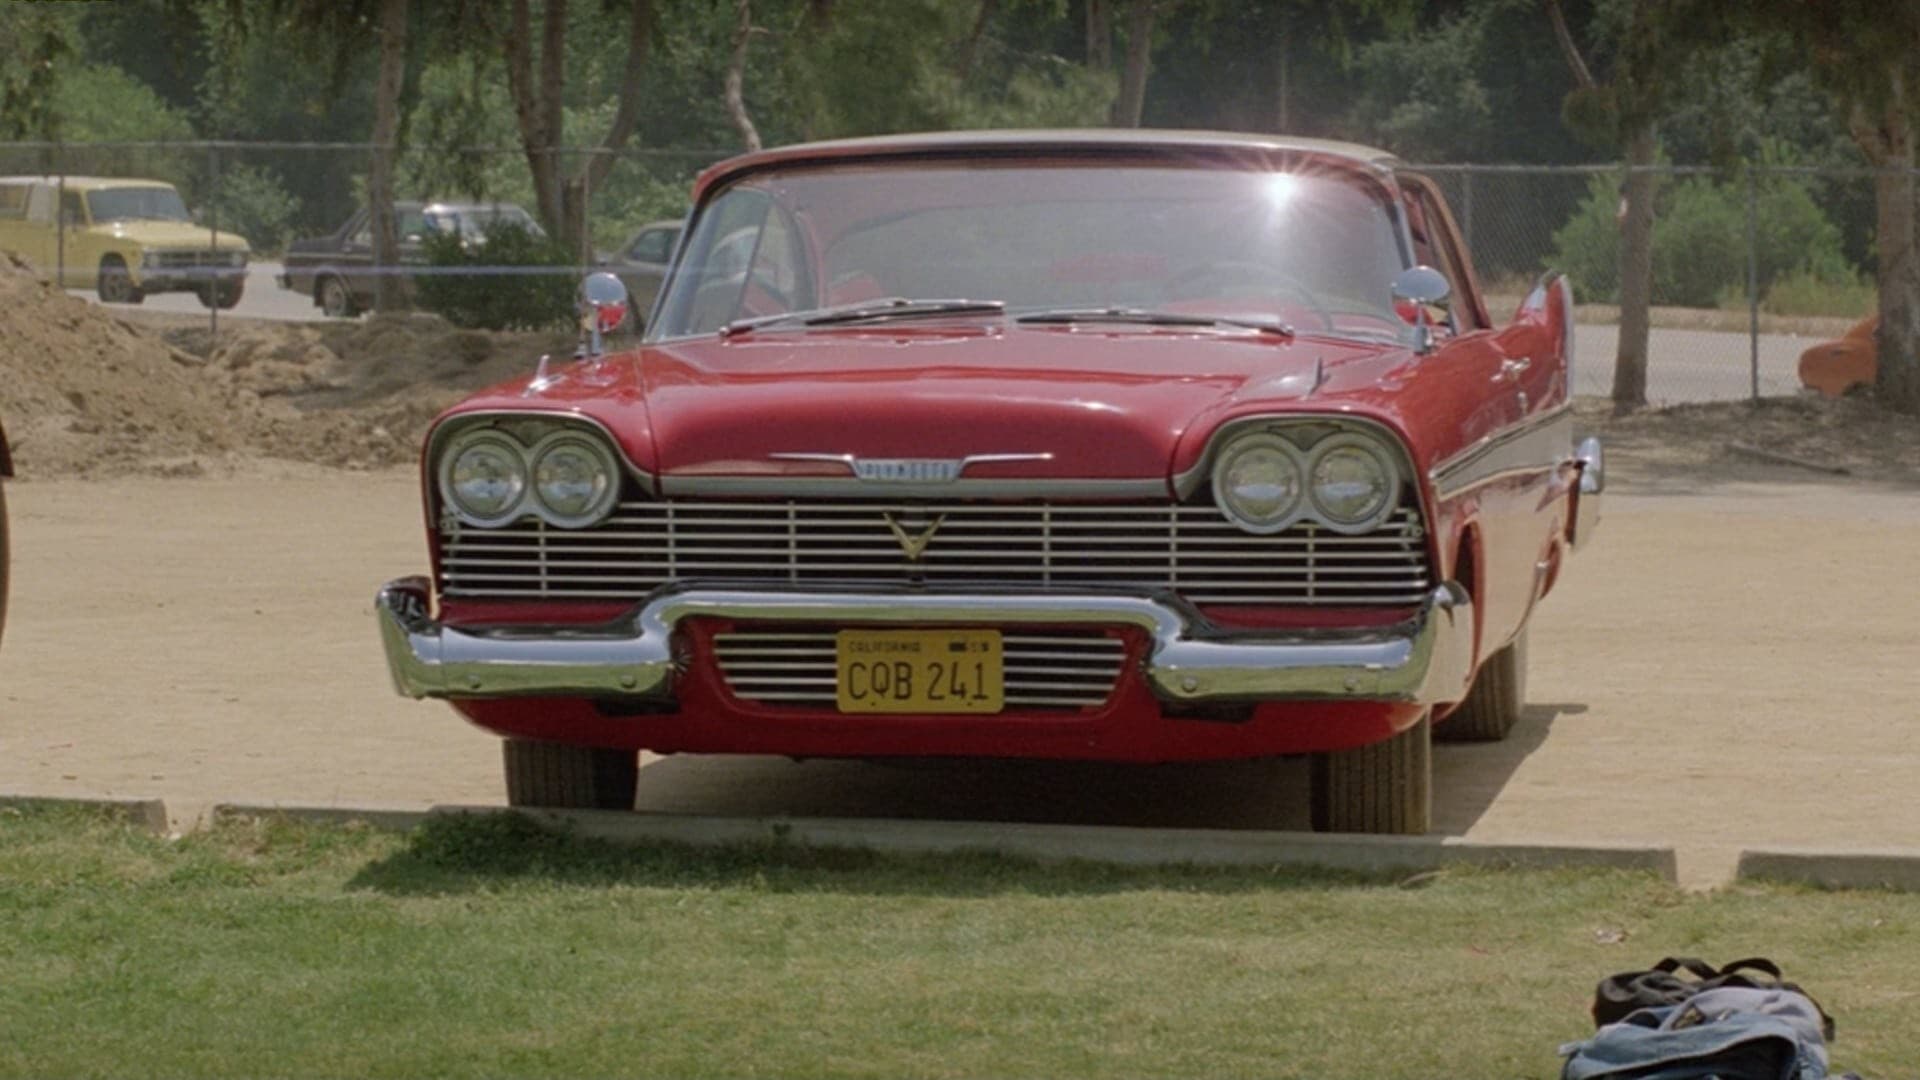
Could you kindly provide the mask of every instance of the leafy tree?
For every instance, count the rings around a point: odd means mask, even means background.
[[[1725,183],[1694,176],[1659,192],[1656,206],[1662,226],[1652,237],[1652,303],[1702,307],[1715,305],[1725,293],[1745,288],[1747,264],[1747,196],[1745,183]],[[1804,181],[1770,177],[1757,191],[1756,271],[1762,290],[1785,277],[1797,275],[1809,280],[1840,284],[1852,282],[1856,274],[1842,253],[1839,231],[1810,196]],[[1618,299],[1620,231],[1616,223],[1618,195],[1613,179],[1597,175],[1578,211],[1556,232],[1552,265],[1567,271],[1584,294],[1603,300]]]
[[[1703,6],[1723,21],[1752,23],[1775,32],[1776,49],[1802,61],[1818,83],[1844,103],[1850,136],[1875,169],[1876,243],[1878,260],[1879,312],[1877,393],[1894,408],[1920,415],[1920,236],[1916,232],[1916,127],[1920,125],[1920,5],[1872,0],[1703,0]]]
[[[0,139],[52,140],[60,135],[57,114],[53,107],[52,92],[64,67],[76,59],[78,21],[70,5],[13,3],[0,5]]]
[[[1659,150],[1655,124],[1670,102],[1672,67],[1686,63],[1695,43],[1689,37],[1669,33],[1666,11],[1656,0],[1604,0],[1595,7],[1583,47],[1558,0],[1545,0],[1546,12],[1575,85],[1565,99],[1564,112],[1570,126],[1596,144],[1621,149],[1628,169],[1621,193],[1620,297],[1621,317],[1612,396],[1616,412],[1645,406],[1653,270],[1652,234],[1655,179],[1651,170]],[[1596,78],[1587,56],[1609,55],[1611,70]]]

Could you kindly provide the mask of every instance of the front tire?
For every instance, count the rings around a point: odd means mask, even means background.
[[[235,307],[241,300],[245,287],[239,280],[212,285],[202,286],[196,291],[203,306],[225,310]]]
[[[329,274],[319,278],[316,284],[317,302],[325,316],[337,318],[351,318],[359,312],[351,291],[344,278]]]
[[[636,790],[638,765],[636,752],[533,740],[509,739],[502,743],[508,804],[514,807],[571,809],[633,810]]]
[[[109,255],[102,259],[99,267],[96,290],[101,302],[138,304],[144,300],[144,292],[134,285],[130,271],[122,258],[116,255]]]
[[[1527,632],[1524,628],[1517,637],[1483,664],[1466,698],[1457,709],[1438,726],[1435,737],[1443,742],[1493,742],[1505,739],[1517,722],[1526,705],[1527,651]]]
[[[1353,749],[1314,755],[1310,791],[1314,831],[1414,835],[1425,834],[1431,827],[1431,712],[1427,713],[1413,727],[1385,741]]]

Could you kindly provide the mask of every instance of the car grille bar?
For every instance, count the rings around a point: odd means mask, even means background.
[[[183,269],[209,267],[229,267],[229,253],[225,251],[201,250],[168,250],[158,252],[156,257],[158,266],[165,269]]]
[[[608,520],[588,528],[559,528],[531,519],[500,528],[473,528],[449,520],[442,533],[440,587],[446,596],[508,600],[639,600],[663,584],[691,580],[842,586],[916,584],[978,588],[1141,588],[1171,590],[1193,602],[1264,605],[1414,605],[1433,586],[1419,511],[1407,504],[1373,532],[1350,537],[1309,522],[1270,536],[1248,535],[1209,505],[1047,505],[1043,503],[963,503],[920,505],[848,502],[621,502]],[[922,539],[932,529],[919,560],[908,557],[902,538]]]
[[[501,598],[639,599],[665,583],[691,580],[834,586],[915,584],[984,588],[1169,589],[1199,604],[1393,606],[1418,604],[1433,584],[1418,510],[1403,506],[1379,528],[1363,535],[1345,535],[1308,522],[1269,537],[1245,533],[1210,506],[1054,504],[893,505],[851,502],[701,502],[624,501],[608,519],[587,529],[560,529],[532,519],[490,530],[448,522],[442,533],[441,591],[450,597]],[[920,558],[909,558],[907,548],[925,538]]]
[[[1072,709],[1100,707],[1111,696],[1125,662],[1126,646],[1121,638],[1092,632],[1008,633],[1001,637],[1006,708],[1010,709]],[[744,700],[773,706],[834,708],[836,704],[836,637],[834,631],[772,631],[745,630],[719,633],[714,638],[715,659],[731,693]]]

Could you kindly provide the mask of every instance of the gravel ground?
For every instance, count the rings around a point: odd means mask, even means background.
[[[1437,822],[1440,831],[1478,839],[1666,843],[1681,848],[1683,877],[1717,881],[1742,846],[1920,847],[1920,819],[1911,808],[1920,762],[1900,726],[1912,721],[1920,690],[1911,637],[1919,602],[1920,488],[1792,478],[1684,487],[1625,454],[1601,532],[1536,616],[1530,709],[1508,743],[1438,749]],[[0,661],[0,791],[18,794],[162,796],[185,825],[214,801],[413,806],[501,801],[497,743],[437,704],[407,702],[391,694],[376,640],[370,598],[378,582],[423,566],[415,476],[399,468],[362,474],[267,461],[219,478],[24,481],[10,488],[17,544],[14,604]],[[658,810],[1291,828],[1304,826],[1304,768],[1297,763],[1137,769],[982,765],[914,770],[851,763],[683,757],[650,762],[642,773],[641,807]]]

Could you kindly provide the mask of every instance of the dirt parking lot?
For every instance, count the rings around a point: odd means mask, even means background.
[[[1919,719],[1920,488],[1837,482],[1741,482],[1700,488],[1649,471],[1617,485],[1602,532],[1542,610],[1533,629],[1531,708],[1509,743],[1438,749],[1437,820],[1441,831],[1489,840],[1660,842],[1681,848],[1683,876],[1705,881],[1725,872],[1739,847],[1778,845],[1920,848],[1920,755],[1909,726]],[[437,704],[403,701],[389,691],[369,603],[378,582],[424,566],[414,474],[402,468],[360,473],[259,461],[216,478],[24,481],[10,487],[16,538],[15,596],[0,660],[0,793],[164,796],[183,826],[213,801],[412,806],[501,801],[497,743]],[[688,758],[652,761],[642,773],[642,807],[686,812],[867,815],[1243,827],[1302,827],[1305,772],[1300,763],[1125,769],[985,765],[913,771],[854,763]]]

